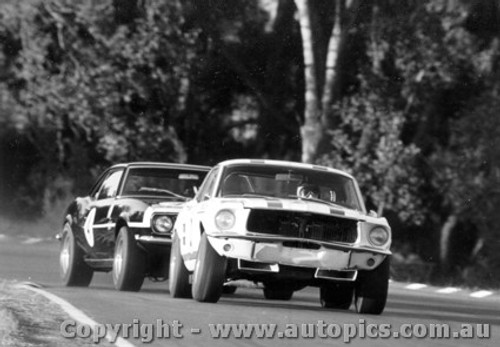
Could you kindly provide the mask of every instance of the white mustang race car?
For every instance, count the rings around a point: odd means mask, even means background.
[[[379,218],[372,212],[367,214],[357,183],[353,177],[344,172],[325,167],[285,161],[239,159],[222,162],[210,171],[193,200],[185,204],[176,221],[170,261],[170,292],[173,297],[193,297],[200,302],[217,302],[223,291],[231,292],[230,282],[243,279],[263,284],[265,299],[289,300],[294,292],[308,286],[319,286],[321,306],[329,308],[348,309],[354,301],[358,313],[381,314],[385,306],[388,289],[391,230],[385,218]]]

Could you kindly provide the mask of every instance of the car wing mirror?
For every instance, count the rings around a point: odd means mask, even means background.
[[[193,191],[195,195],[197,195],[199,190],[197,186],[193,186]]]
[[[377,212],[373,211],[375,210],[371,210],[368,212],[368,216],[376,218],[378,218],[378,216]]]

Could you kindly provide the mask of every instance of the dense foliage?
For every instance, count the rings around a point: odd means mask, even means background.
[[[301,32],[294,0],[176,1],[145,0],[93,1],[50,0],[13,2],[0,5],[0,203],[3,211],[29,213],[38,218],[51,207],[51,201],[66,195],[80,193],[103,167],[120,161],[151,160],[212,164],[231,157],[257,157],[298,160],[301,156],[301,127],[304,121],[305,86]],[[358,178],[370,208],[390,219],[397,249],[409,247],[424,260],[436,264],[437,271],[474,283],[480,280],[495,282],[492,270],[500,271],[500,259],[494,250],[500,237],[497,208],[500,204],[500,6],[497,1],[413,1],[369,0],[359,5],[357,16],[350,22],[339,68],[337,98],[328,113],[335,118],[317,162],[347,170]],[[322,35],[332,30],[334,10],[331,0],[314,2]],[[328,37],[320,36],[318,42],[328,42]]]

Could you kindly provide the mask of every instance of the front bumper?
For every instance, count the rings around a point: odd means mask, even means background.
[[[171,245],[173,240],[169,237],[161,237],[149,235],[139,235],[135,234],[135,240],[139,243],[145,245],[151,245],[149,244],[158,245]]]
[[[282,241],[291,241],[288,239],[259,239],[219,236],[211,236],[208,238],[213,248],[222,256],[256,262],[272,264],[312,268],[320,270],[335,270],[339,271],[352,270],[370,270],[374,269],[380,265],[387,255],[391,255],[390,251],[375,250],[347,245],[328,245],[320,244],[319,249],[306,249],[284,246]]]

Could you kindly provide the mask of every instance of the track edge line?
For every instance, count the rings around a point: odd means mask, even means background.
[[[67,301],[61,298],[56,295],[42,289],[33,287],[27,284],[20,284],[19,287],[30,290],[39,294],[43,296],[52,302],[60,306],[62,310],[66,312],[70,317],[81,324],[89,325],[92,329],[99,324],[94,320],[88,316],[82,311],[71,304]],[[117,337],[115,341],[113,342],[110,334],[107,332],[105,337],[108,342],[112,343],[118,347],[134,347],[136,346],[121,337]]]

